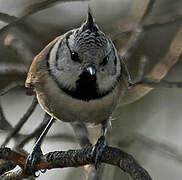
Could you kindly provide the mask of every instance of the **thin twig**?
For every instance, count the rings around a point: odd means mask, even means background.
[[[9,123],[4,114],[3,108],[1,104],[1,101],[0,104],[0,129],[3,130],[11,130],[12,128],[11,124]]]
[[[59,133],[58,134],[52,135],[50,135],[46,136],[46,140],[49,141],[57,141],[58,139],[61,140],[69,142],[73,142],[72,143],[76,141],[75,136],[71,134]],[[23,134],[19,133],[17,134],[17,138],[22,139],[23,139],[22,141],[17,144],[18,146],[20,143],[20,147],[22,147],[29,142],[31,142],[29,141],[36,137],[37,134],[36,133],[34,134],[34,132],[31,133],[33,134],[36,136],[30,136],[30,134]],[[0,128],[0,134],[6,134],[6,135],[11,131],[9,130],[1,130]],[[26,141],[23,140],[27,139],[26,140]]]
[[[36,165],[36,170],[47,169],[59,168],[70,167],[77,167],[82,166],[88,164],[93,164],[95,161],[93,157],[92,156],[92,146],[89,146],[79,150],[57,151],[48,153],[42,156],[40,162]],[[106,146],[106,147],[102,153],[101,160],[102,163],[105,163],[117,166],[127,173],[135,180],[150,180],[152,179],[146,170],[141,167],[132,156],[128,154],[123,151],[113,147]],[[2,159],[11,161],[23,168],[26,160],[26,156],[23,155],[13,151],[11,149],[7,148],[1,148],[0,151],[0,158]],[[26,177],[29,175],[25,175],[23,171],[18,175],[21,179]],[[6,180],[5,179],[7,175],[5,174],[2,178],[2,180]]]
[[[17,147],[22,148],[32,139],[40,136],[41,133],[45,128],[47,124],[50,119],[50,117],[46,112],[43,120],[37,128],[31,133],[24,138],[17,146]]]
[[[144,30],[147,30],[158,27],[164,27],[166,24],[166,26],[168,25],[172,25],[182,21],[182,15],[177,18],[173,18],[168,21],[164,21],[164,22],[162,21],[161,23],[147,24],[143,24],[143,26],[142,26]],[[131,27],[130,29],[124,30],[119,32],[112,35],[111,34],[111,39],[114,41],[120,38],[124,35],[126,35],[132,32],[132,31]],[[132,22],[131,23],[132,25]]]
[[[146,77],[148,79],[152,79],[157,80],[159,81],[165,77],[168,72],[178,61],[182,52],[182,26],[178,31],[168,50],[166,55],[155,65],[153,69]],[[128,89],[128,90],[122,100],[122,105],[132,103],[137,100],[141,98],[151,91],[153,89],[152,87],[148,87],[145,85],[136,85],[135,87]]]
[[[181,22],[182,18],[182,9],[179,9],[178,11],[178,15],[174,16],[170,14],[166,14],[163,16],[159,16],[159,17],[154,19],[148,18],[147,18],[145,14],[145,17],[142,24],[143,29],[151,29],[157,27],[164,27],[164,25],[171,25],[176,23]],[[121,31],[116,33],[116,34],[111,35],[111,39],[113,40],[117,40],[118,39],[125,34],[131,33],[133,30],[133,26],[137,23],[135,22],[139,19],[138,16],[139,16],[140,18],[140,13],[139,15],[137,14],[138,13],[141,11],[136,8],[135,8],[137,5],[134,5],[135,10],[136,10],[136,13],[133,13],[135,14],[131,16],[133,16],[136,18],[131,21],[133,22],[131,22],[123,27],[123,26],[120,27]],[[153,10],[151,9],[147,14],[150,15],[150,12]],[[152,0],[152,6],[149,6],[152,8],[154,5]],[[142,4],[137,1],[136,1],[139,5]],[[147,1],[144,2],[147,3]],[[142,1],[144,0],[140,0]]]
[[[134,2],[132,3],[131,12],[130,14],[135,18],[134,22],[136,23],[132,24],[133,27],[131,28],[135,29],[133,32],[131,37],[125,49],[122,48],[118,50],[119,53],[121,57],[122,58],[126,61],[129,59],[134,52],[138,46],[138,45],[141,41],[142,37],[144,37],[144,34],[142,26],[143,26],[143,23],[150,13],[151,12],[154,5],[156,1],[154,0],[148,0],[143,3]]]
[[[145,86],[155,88],[159,87],[170,88],[182,88],[182,82],[173,82],[162,80],[161,81],[157,80],[149,79],[145,78],[140,81],[136,83],[138,84],[141,84]]]
[[[148,4],[144,13],[142,16],[141,21],[140,19],[140,24],[142,24],[142,26],[145,22],[145,21],[148,17],[152,11],[156,3],[156,0],[150,0],[148,3]]]
[[[139,61],[139,64],[137,76],[134,81],[137,82],[141,81],[144,77],[145,72],[147,63],[148,63],[148,58],[147,58],[144,56],[142,56]]]
[[[89,1],[87,0],[45,0],[45,1],[32,4],[25,8],[23,12],[22,11],[22,16],[28,16],[36,13],[41,11],[42,10],[49,8],[59,3],[69,2],[80,1]]]
[[[6,23],[10,23],[17,20],[18,18],[14,16],[10,15],[9,14],[0,12],[0,21],[2,21]]]
[[[18,87],[24,87],[24,82],[23,81],[19,81],[17,80],[16,82],[12,82],[8,84],[8,85],[1,89],[0,90],[0,96],[2,96],[6,94],[10,91]]]
[[[27,44],[28,43],[26,43],[21,39],[12,34],[8,34],[5,38],[4,42],[5,46],[9,48],[15,52],[22,60],[27,66],[30,64],[33,59],[35,55],[31,50],[30,46],[29,48]]]
[[[151,150],[154,150],[161,153],[163,156],[165,155],[173,159],[179,163],[182,163],[182,149],[179,147],[173,144],[170,144],[170,142],[161,141],[163,142],[161,142],[156,139],[154,140],[139,133],[135,132],[131,132],[130,134],[126,135],[120,140],[118,145],[121,147],[128,147],[132,144],[136,142],[138,142],[142,144],[145,147]]]
[[[0,29],[0,34],[5,32],[10,28],[14,26],[16,26],[22,24],[27,17],[36,13],[47,8],[52,6],[53,5],[57,2],[58,3],[70,2],[75,1],[85,1],[83,0],[47,0],[45,1],[36,3],[27,7],[24,12],[22,16],[9,24]]]
[[[174,10],[172,11],[159,16],[156,19],[155,15],[154,18],[151,18],[151,17],[145,20],[144,26],[147,28],[149,28],[155,26],[161,26],[166,24],[170,24],[181,20],[182,18],[182,9],[181,7],[177,7],[177,10],[176,8],[174,12]]]
[[[9,141],[12,137],[16,135],[25,123],[34,111],[36,107],[38,102],[37,103],[37,99],[35,96],[34,98],[31,105],[30,106],[26,112],[23,116],[15,126],[13,129],[8,135],[4,141],[2,145],[3,146],[5,146]]]
[[[24,64],[12,63],[0,63],[0,73],[1,77],[3,75],[12,75],[14,74],[19,75],[23,75],[27,74],[28,70],[28,66]]]

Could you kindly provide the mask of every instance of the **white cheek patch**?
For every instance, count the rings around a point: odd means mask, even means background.
[[[64,87],[69,89],[73,89],[76,88],[76,83],[75,83],[78,78],[78,72],[76,68],[75,69],[76,72],[74,73],[70,67],[68,63],[66,63],[66,59],[61,62],[58,62],[59,61],[59,57],[57,57],[57,52],[59,48],[60,44],[63,39],[59,39],[52,49],[50,53],[49,62],[49,66],[51,73],[59,84],[60,84]],[[63,66],[63,68],[60,67]],[[64,57],[67,58],[69,57]],[[56,58],[57,58],[57,62],[56,59]],[[65,47],[66,49],[66,46]],[[59,64],[60,63],[62,64]]]
[[[99,90],[99,91],[101,94],[107,92],[108,91],[112,91],[112,90],[115,86],[117,82],[117,77],[115,76],[107,76],[109,77],[105,78],[102,80],[99,78],[97,78],[97,82]]]
[[[120,78],[121,74],[121,64],[118,57],[117,58],[117,53],[116,56],[117,60],[116,67],[116,72],[112,74],[112,73],[107,74],[107,71],[105,75],[100,73],[100,74],[97,75],[97,82],[99,89],[99,90],[101,93],[105,93],[106,91],[111,90],[115,87],[117,83],[119,78]]]

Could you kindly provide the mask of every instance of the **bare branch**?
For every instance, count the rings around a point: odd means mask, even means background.
[[[126,62],[134,52],[138,46],[141,40],[144,35],[143,28],[142,30],[143,23],[150,13],[151,12],[154,5],[156,1],[154,0],[148,0],[144,2],[142,1],[142,3],[140,3],[137,1],[132,3],[131,10],[130,9],[131,13],[130,11],[131,16],[135,18],[134,20],[134,24],[132,24],[134,30],[130,38],[130,39],[127,44],[125,49],[121,48],[118,51],[122,59],[123,58]]]
[[[148,3],[147,7],[140,21],[140,23],[144,24],[144,22],[150,14],[151,13],[156,2],[156,0],[150,0]]]
[[[42,10],[49,8],[59,3],[69,2],[80,1],[85,1],[85,2],[89,0],[45,0],[45,1],[32,4],[25,8],[22,14],[22,16],[26,16],[34,14],[41,11]]]
[[[171,25],[176,23],[181,22],[182,18],[182,15],[177,18],[172,18],[168,20],[166,19],[165,21],[157,22],[159,21],[155,22],[154,22],[150,24],[151,23],[147,24],[143,24],[142,28],[143,26],[143,29],[147,30],[145,29],[151,29],[157,27],[163,27],[165,25]],[[114,41],[120,38],[121,36],[126,35],[132,32],[133,32],[132,27],[128,28],[130,29],[122,30],[122,31],[115,34],[111,35],[111,39]]]
[[[12,16],[8,14],[0,12],[0,21],[2,21],[6,23],[10,23],[17,20],[18,18],[14,16]]]
[[[182,152],[181,148],[177,146],[174,144],[170,144],[170,142],[166,142],[164,141],[160,142],[160,141],[156,139],[154,140],[139,133],[135,132],[131,132],[131,133],[122,137],[122,140],[120,140],[119,145],[121,147],[128,147],[132,144],[136,142],[142,143],[143,146],[151,150],[151,149],[161,153],[163,156],[167,156],[171,158],[179,163],[182,163]]]
[[[57,141],[59,138],[59,140],[63,140],[69,142],[75,142],[75,136],[70,134],[61,133],[57,133],[59,134],[51,135],[46,136],[46,140],[49,141]],[[22,133],[17,134],[17,137],[20,139],[24,139],[18,143],[17,146],[21,145],[19,146],[22,147],[29,142],[34,138],[35,138],[37,134],[35,133],[36,135],[34,136],[29,136],[34,133],[33,131],[31,134],[20,134]],[[1,130],[0,128],[0,133],[3,134],[7,134],[11,131],[9,130]],[[37,128],[36,130],[38,130]]]
[[[145,78],[140,81],[136,83],[138,84],[141,84],[147,87],[151,87],[154,88],[158,87],[171,88],[181,88],[182,86],[182,82],[171,82],[163,80],[159,81],[160,80],[150,79]]]
[[[31,133],[24,138],[17,146],[17,147],[22,148],[23,148],[25,144],[26,144],[32,139],[40,136],[40,135],[43,130],[43,128],[44,130],[47,124],[50,119],[50,117],[46,112],[43,120],[37,128]]]
[[[24,82],[23,81],[19,81],[17,80],[16,82],[12,82],[10,83],[6,86],[0,90],[0,96],[3,96],[4,95],[13,89],[19,87],[24,87]]]
[[[154,4],[155,6],[156,0],[148,0],[144,1],[142,0],[138,0],[133,2],[129,11],[130,11],[130,16],[135,19],[132,21],[136,24],[132,24],[132,26],[137,27],[139,25],[143,25],[144,22],[147,18],[153,9]],[[133,27],[132,28],[133,30]]]
[[[0,34],[5,32],[10,28],[14,26],[16,26],[22,24],[27,17],[40,11],[47,8],[52,6],[53,5],[57,2],[57,3],[77,1],[86,1],[84,0],[46,0],[43,2],[36,3],[27,7],[24,12],[22,16],[9,24],[5,26],[1,29],[0,30]]]
[[[137,28],[137,22],[142,22],[142,27],[145,29],[150,29],[155,27],[167,25],[176,23],[182,20],[182,9],[179,8],[175,13],[177,15],[173,15],[173,11],[171,14],[166,14],[153,19],[147,17],[149,16],[152,9],[155,4],[156,3],[152,0],[149,3],[149,7],[146,9],[148,9],[145,14],[141,13],[144,11],[140,11],[144,8],[145,8],[148,3],[148,1],[145,1],[141,0],[141,4],[138,0],[137,1],[132,3],[133,5],[131,8],[131,16],[135,18],[130,22],[124,26],[122,25],[120,28],[121,31],[115,34],[111,35],[112,40],[116,40],[122,36],[123,34],[127,34],[132,32],[134,28],[132,27],[136,26]],[[138,5],[142,5],[143,6],[138,6]],[[144,16],[143,17],[143,18],[140,17]]]
[[[36,170],[47,169],[59,168],[68,167],[77,167],[82,166],[88,164],[92,164],[94,163],[94,159],[92,157],[92,146],[89,146],[79,150],[57,151],[48,153],[42,156],[41,159],[40,163],[36,165]],[[150,180],[152,179],[146,170],[141,167],[134,159],[132,156],[116,148],[106,146],[106,147],[103,152],[101,158],[101,162],[117,166],[127,173],[135,180]],[[0,158],[6,160],[11,161],[23,168],[26,160],[25,156],[16,152],[15,152],[8,148],[1,148],[0,151]],[[25,175],[23,171],[19,174],[20,179],[21,178],[25,178],[26,175]],[[5,174],[3,178],[2,176],[2,180],[6,179],[6,175]],[[17,177],[13,179],[18,179]]]
[[[37,103],[37,99],[35,96],[34,98],[31,105],[30,106],[27,111],[19,121],[13,129],[8,135],[2,145],[3,146],[5,146],[13,136],[15,136],[25,123],[34,111],[36,107],[38,102]]]
[[[5,39],[4,42],[5,46],[6,46],[15,52],[23,61],[24,63],[25,61],[26,65],[29,65],[33,59],[35,55],[34,55],[30,49],[32,48],[28,47],[27,43],[24,42],[24,41],[12,34],[8,34]]]
[[[138,27],[140,28],[138,28],[135,30],[130,38],[130,39],[127,44],[126,47],[127,48],[122,48],[117,51],[119,52],[121,59],[122,57],[125,61],[126,62],[131,56],[134,52],[138,46],[138,45],[141,41],[142,37],[144,36],[144,32],[143,32],[142,28]]]
[[[120,28],[122,32],[131,32],[134,30],[132,29],[137,29],[138,26],[143,26],[144,21],[145,21],[151,12],[153,8],[153,7],[155,4],[156,0],[144,0],[146,1],[140,0],[136,0],[138,1],[133,1],[129,10],[129,14],[131,18],[132,16],[132,24],[130,21],[130,23],[125,25],[124,27],[123,24]]]
[[[148,59],[144,56],[142,56],[139,61],[139,64],[137,76],[134,81],[137,82],[141,81],[144,77],[145,71],[146,66],[148,62]]]
[[[159,26],[167,24],[171,23],[170,24],[181,20],[182,18],[182,8],[178,7],[179,8],[174,11],[169,12],[156,18],[157,17],[151,18],[149,18],[145,20],[144,26],[148,28],[148,27]]]
[[[12,126],[11,125],[6,118],[4,114],[3,109],[0,101],[0,129],[3,130],[8,130],[12,129]]]
[[[164,58],[160,60],[150,73],[145,77],[148,79],[153,79],[159,81],[163,78],[165,77],[168,72],[178,61],[182,52],[182,28],[180,28],[177,33],[172,43],[171,44],[167,53],[164,57]],[[122,100],[123,101],[122,104],[128,104],[133,102],[141,98],[151,91],[154,88],[150,87],[146,87],[146,85],[136,85],[136,86],[128,90]]]
[[[14,74],[19,75],[23,75],[27,74],[28,70],[28,66],[23,64],[11,63],[0,63],[0,75],[12,75]]]

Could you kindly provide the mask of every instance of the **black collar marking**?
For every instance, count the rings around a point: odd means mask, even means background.
[[[98,92],[98,86],[96,80],[96,76],[91,76],[88,72],[84,72],[80,75],[78,80],[76,82],[76,89],[70,89],[63,86],[57,79],[52,72],[50,68],[49,57],[50,59],[50,54],[54,46],[54,44],[50,49],[46,56],[48,71],[52,78],[61,90],[67,94],[68,95],[75,99],[83,100],[84,101],[88,101],[102,98],[107,95],[109,94],[113,91],[121,77],[121,73],[117,78],[117,80],[115,84],[107,91],[106,91],[103,93],[102,94]],[[59,45],[60,47],[61,43],[61,41]],[[67,34],[70,35],[71,33]],[[57,55],[56,58],[58,58]],[[58,68],[57,70],[59,71]],[[57,59],[56,60],[57,62]],[[56,67],[57,69],[57,66]]]

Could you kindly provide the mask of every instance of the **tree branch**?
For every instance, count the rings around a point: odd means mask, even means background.
[[[128,147],[134,143],[137,142],[137,143],[141,143],[143,148],[148,148],[147,151],[150,150],[154,150],[159,153],[161,153],[160,156],[168,156],[168,158],[170,158],[174,160],[178,163],[182,163],[182,150],[180,147],[175,145],[176,144],[171,144],[170,142],[166,141],[162,141],[155,139],[155,140],[140,133],[136,132],[129,132],[129,134],[127,130],[127,134],[121,137],[123,138],[119,141],[118,145],[123,148]]]
[[[75,136],[70,134],[61,133],[57,133],[59,134],[51,135],[46,136],[46,140],[49,141],[58,141],[56,140],[66,141],[72,143],[76,142]],[[37,134],[38,128],[41,126],[37,127],[36,132],[34,131],[30,134],[23,134],[19,133],[17,134],[17,138],[21,139],[23,141],[20,141],[17,145],[16,143],[16,147],[19,146],[21,148],[25,146],[28,142],[37,136]],[[0,133],[2,134],[6,134],[7,135],[10,131],[11,129],[8,130],[0,129]]]
[[[140,4],[140,2],[138,5],[138,1],[132,3],[132,5],[130,9],[130,13],[133,18],[134,16],[134,23],[128,26],[132,26],[132,30],[133,28],[134,30],[130,38],[130,39],[125,47],[126,48],[121,48],[118,50],[121,57],[121,58],[125,58],[123,59],[128,60],[133,53],[135,51],[138,46],[138,44],[143,36],[144,33],[142,28],[143,22],[147,17],[151,11],[154,4],[155,4],[155,0],[146,0],[146,1]]]
[[[44,130],[47,124],[50,119],[50,116],[46,113],[45,113],[43,121],[41,122],[39,126],[35,129],[34,130],[33,132],[29,134],[21,140],[19,144],[16,145],[16,147],[23,148],[25,145],[26,144],[32,139],[37,137],[38,138],[43,130],[43,128]]]
[[[178,61],[182,52],[182,28],[180,28],[177,33],[169,48],[166,55],[155,65],[153,69],[146,77],[148,79],[159,81],[165,77],[168,72]],[[136,101],[144,96],[148,93],[154,88],[152,87],[148,87],[145,85],[140,84],[128,90],[122,100],[122,105],[132,103],[135,101]]]
[[[26,88],[24,86],[24,82],[22,81],[17,80],[16,82],[12,82],[8,84],[8,85],[1,89],[0,90],[0,96],[2,96],[6,94],[13,89],[18,87],[22,87]]]
[[[35,55],[30,49],[32,48],[28,47],[28,44],[23,41],[23,40],[19,38],[21,37],[16,37],[17,35],[16,36],[12,34],[8,34],[5,38],[4,42],[5,46],[9,48],[15,52],[23,61],[27,66],[29,66]]]
[[[66,2],[79,1],[85,1],[83,0],[45,0],[45,1],[33,4],[33,5],[28,6],[25,10],[23,14],[19,19],[15,18],[15,20],[10,23],[2,28],[0,30],[0,34],[5,32],[10,28],[14,26],[16,26],[22,24],[27,17],[36,13],[42,10],[52,6],[53,5],[57,2],[62,3]]]
[[[22,16],[26,16],[34,14],[40,11],[51,7],[58,3],[70,2],[79,1],[89,1],[87,0],[45,0],[45,1],[32,4],[25,8],[22,14]]]
[[[15,136],[25,123],[34,111],[36,107],[38,102],[37,103],[37,99],[35,96],[34,98],[31,105],[30,106],[26,112],[16,125],[8,135],[4,141],[2,145],[3,146],[5,146],[13,136]]]
[[[9,15],[10,14],[0,12],[0,21],[2,21],[6,23],[10,23],[18,19],[17,17]]]
[[[159,81],[161,80],[149,79],[145,78],[140,81],[136,83],[138,84],[141,84],[147,87],[155,88],[157,87],[172,88],[182,88],[182,82],[171,82],[163,80]]]
[[[79,150],[57,151],[48,153],[42,156],[40,162],[36,165],[36,170],[47,169],[59,168],[72,167],[77,167],[82,166],[88,164],[92,164],[96,161],[92,158],[92,146],[90,146]],[[141,167],[132,156],[128,154],[123,151],[113,147],[106,146],[106,147],[103,152],[101,158],[101,162],[117,166],[127,173],[135,180],[150,180],[152,179],[146,170]],[[23,168],[27,157],[19,153],[13,151],[9,148],[0,148],[0,158],[6,160],[11,161]],[[29,176],[26,173],[21,170],[20,169],[18,177],[13,177],[10,179],[21,179]],[[2,180],[5,180],[7,175],[5,174],[6,175],[2,176]]]
[[[23,64],[11,63],[0,63],[0,73],[1,77],[3,75],[12,75],[14,74],[19,75],[23,75],[27,74],[28,70],[28,66]]]
[[[6,118],[4,114],[3,108],[0,101],[0,129],[3,130],[12,130],[12,126],[11,125]]]

